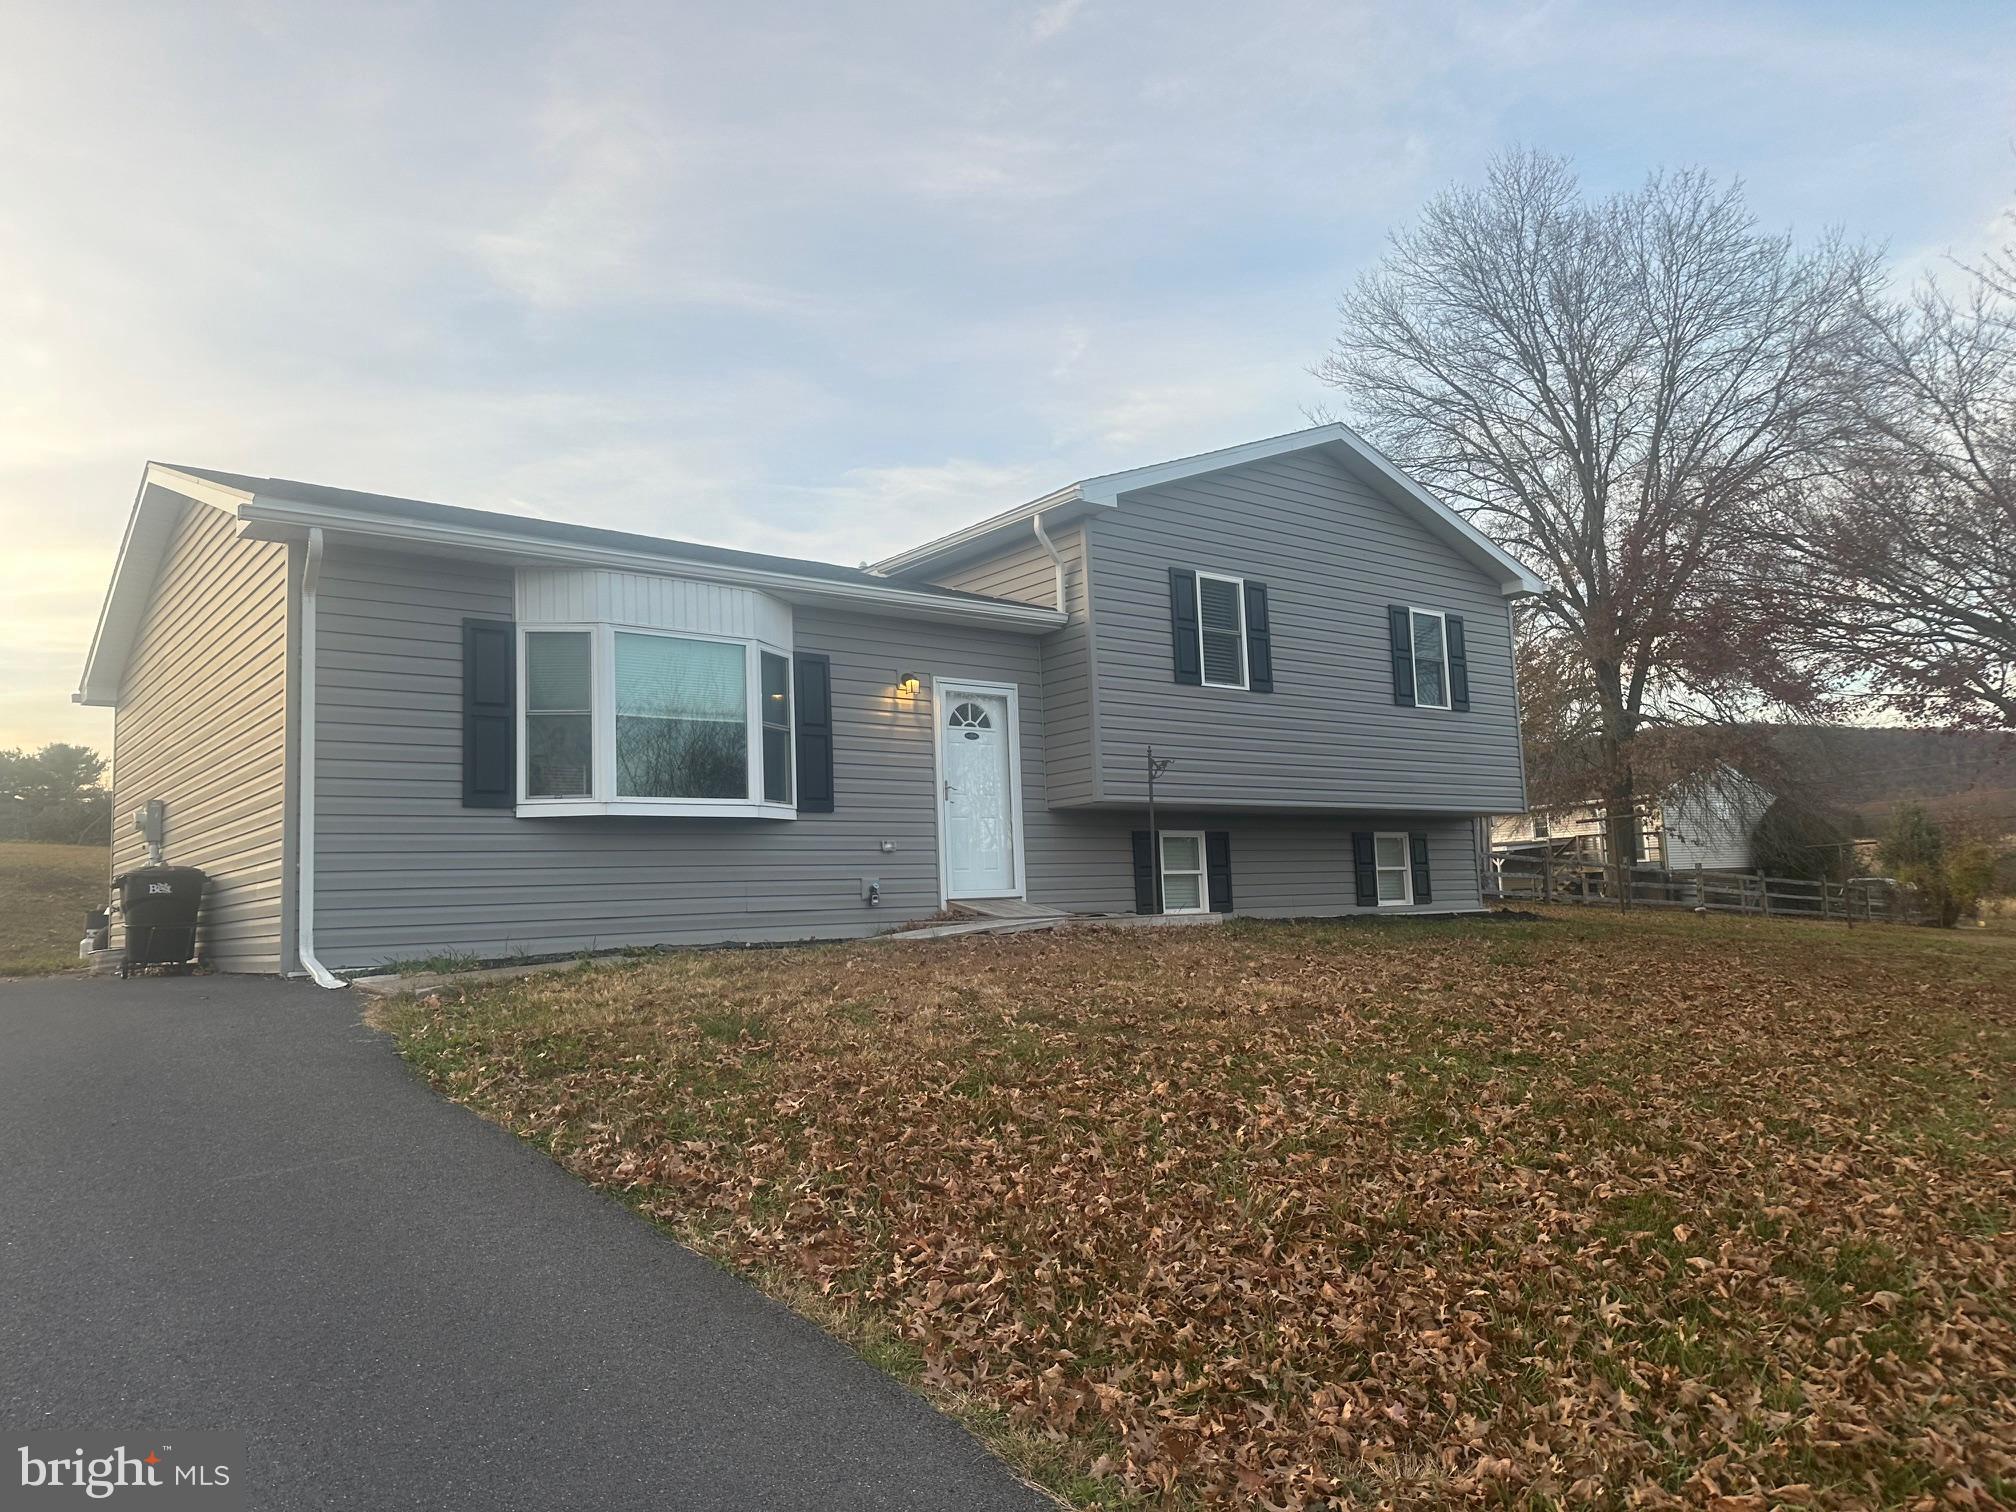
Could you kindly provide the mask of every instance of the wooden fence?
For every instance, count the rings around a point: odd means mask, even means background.
[[[1885,878],[1856,878],[1841,882],[1769,877],[1760,873],[1697,869],[1674,871],[1644,867],[1627,868],[1621,880],[1616,870],[1528,855],[1495,857],[1488,897],[1499,901],[1644,906],[1861,923],[1917,923],[1926,916],[1915,892]]]

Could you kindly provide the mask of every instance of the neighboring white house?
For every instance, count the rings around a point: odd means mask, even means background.
[[[1710,776],[1646,800],[1641,811],[1638,861],[1677,871],[1700,867],[1710,870],[1749,870],[1754,867],[1753,838],[1756,827],[1775,799],[1770,792],[1731,767],[1721,766]],[[1494,851],[1537,845],[1544,841],[1577,841],[1580,855],[1593,864],[1607,864],[1604,807],[1599,801],[1530,809],[1527,813],[1493,817],[1491,833]]]

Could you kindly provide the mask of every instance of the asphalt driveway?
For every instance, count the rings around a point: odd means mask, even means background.
[[[1048,1506],[953,1423],[821,1333],[412,1078],[386,1038],[362,1027],[353,996],[269,979],[211,978],[0,983],[0,1429],[237,1430],[248,1436],[247,1505],[264,1508],[800,1508],[1034,1509]]]

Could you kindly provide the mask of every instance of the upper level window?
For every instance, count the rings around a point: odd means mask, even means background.
[[[1411,617],[1415,704],[1419,707],[1450,708],[1447,640],[1444,615],[1439,611],[1411,609]]]
[[[1171,668],[1175,683],[1265,693],[1273,693],[1273,641],[1267,584],[1258,580],[1173,565],[1168,568]]]
[[[1459,614],[1390,603],[1386,608],[1391,657],[1392,698],[1395,705],[1469,713],[1471,704],[1464,618]]]
[[[1244,689],[1247,685],[1246,624],[1243,580],[1212,574],[1197,572],[1198,614],[1202,679],[1204,685]]]
[[[793,791],[793,734],[789,658],[752,641],[599,625],[523,629],[522,813],[535,814],[629,813],[669,815],[748,814],[789,818]]]

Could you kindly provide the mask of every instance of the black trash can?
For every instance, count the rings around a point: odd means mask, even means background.
[[[185,966],[195,958],[198,917],[207,875],[198,868],[157,866],[138,869],[115,878],[125,936],[121,976],[139,966]]]

